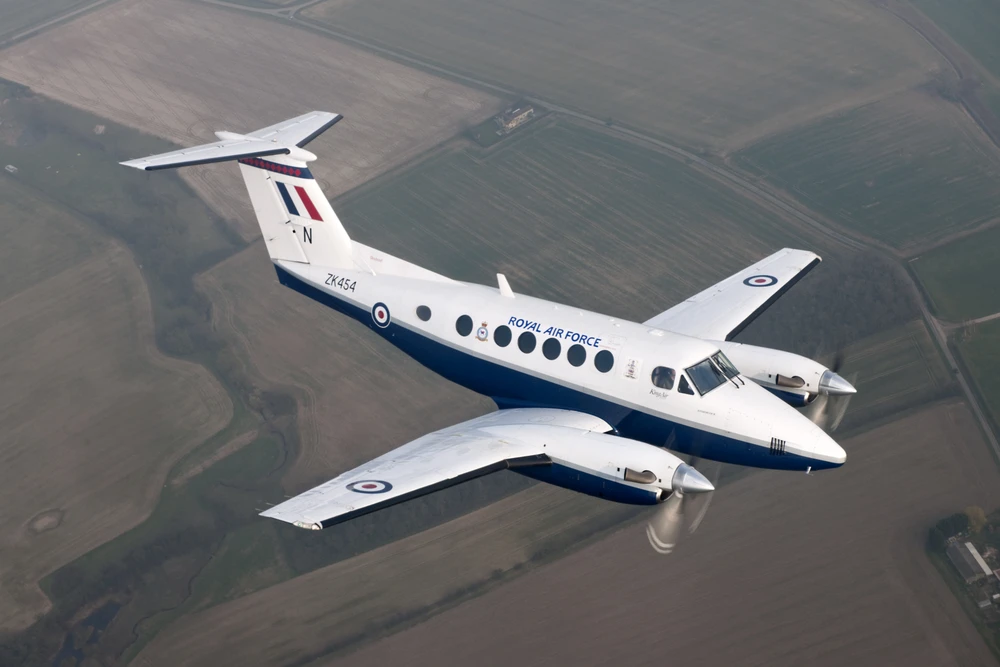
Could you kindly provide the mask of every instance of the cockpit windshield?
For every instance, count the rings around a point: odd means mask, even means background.
[[[727,381],[727,377],[719,367],[712,363],[711,359],[705,359],[705,360],[685,370],[702,396],[706,394]]]
[[[720,351],[711,357],[715,363],[722,371],[728,379],[732,379],[738,376],[740,373],[733,363],[725,356],[723,352]]]

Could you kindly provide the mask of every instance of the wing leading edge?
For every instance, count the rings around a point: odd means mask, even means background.
[[[500,470],[533,465],[547,465],[551,462],[545,454],[545,436],[554,428],[603,433],[612,430],[609,424],[592,416],[570,411],[550,409],[513,409],[488,414],[426,435],[265,511],[260,515],[292,523],[300,528],[321,529]]]
[[[712,340],[731,340],[767,308],[821,261],[820,257],[812,252],[785,248],[646,321],[647,325],[681,334]]]

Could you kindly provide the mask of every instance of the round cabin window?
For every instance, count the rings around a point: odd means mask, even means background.
[[[587,355],[586,350],[581,344],[574,344],[567,350],[567,359],[572,366],[579,367],[585,363]]]
[[[521,334],[518,338],[518,348],[524,353],[530,353],[536,348],[536,340],[534,334],[526,331]]]
[[[470,335],[473,329],[473,322],[471,317],[467,315],[461,315],[456,322],[456,331],[463,337]]]
[[[501,325],[495,329],[493,335],[494,342],[501,347],[507,347],[512,340],[512,334],[510,328],[505,325]]]
[[[594,363],[597,370],[602,373],[606,373],[610,371],[614,364],[614,356],[609,350],[600,350],[595,356]]]
[[[561,351],[561,346],[558,340],[554,338],[548,338],[543,344],[542,350],[544,357],[550,360],[554,360],[558,358]]]
[[[424,305],[417,306],[416,313],[419,319],[426,322],[431,318],[431,312],[430,308]]]

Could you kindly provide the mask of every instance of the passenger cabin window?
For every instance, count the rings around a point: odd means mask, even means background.
[[[518,337],[518,348],[524,353],[530,353],[536,348],[536,340],[533,333],[525,331]]]
[[[510,329],[505,325],[499,325],[494,331],[493,337],[496,344],[501,347],[507,347],[510,343],[512,339],[512,334]]]
[[[425,305],[421,305],[416,308],[416,313],[420,320],[427,322],[431,317],[431,312],[430,308]]]
[[[662,389],[671,390],[673,389],[675,378],[675,371],[670,368],[659,366],[652,371],[651,378],[652,383],[657,387]]]
[[[579,367],[585,363],[587,355],[585,348],[579,344],[574,344],[567,350],[567,359],[572,366]]]
[[[546,359],[553,360],[557,359],[561,351],[561,346],[558,340],[554,338],[547,338],[543,344],[542,351]]]
[[[595,356],[594,363],[597,370],[602,373],[606,373],[610,371],[614,364],[614,356],[609,350],[600,350]]]
[[[705,395],[728,380],[725,375],[709,358],[685,370],[701,395]]]
[[[723,352],[720,351],[711,358],[722,371],[728,379],[736,378],[740,373],[733,363],[725,356]]]
[[[473,327],[473,322],[471,317],[467,315],[461,315],[456,322],[456,330],[461,336],[465,337],[471,334]]]
[[[685,376],[681,374],[680,380],[678,384],[678,391],[683,394],[694,395],[694,392]]]

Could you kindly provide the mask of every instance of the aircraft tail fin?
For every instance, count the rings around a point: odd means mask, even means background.
[[[315,111],[244,135],[230,132],[215,132],[221,141],[123,162],[123,165],[147,171],[237,160],[271,258],[341,268],[354,267],[351,240],[308,167],[317,156],[302,148],[341,119],[339,114]]]

